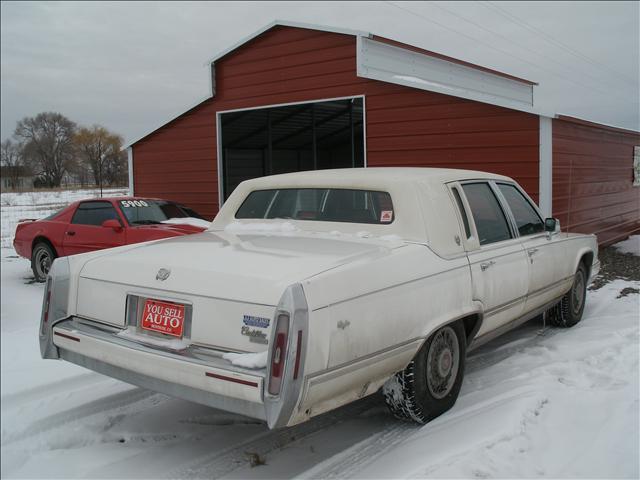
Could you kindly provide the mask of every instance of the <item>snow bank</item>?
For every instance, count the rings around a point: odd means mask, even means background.
[[[155,338],[149,335],[142,335],[131,329],[126,329],[116,335],[135,342],[148,344],[176,350],[182,350],[188,348],[190,344],[189,340],[174,338],[176,339]]]
[[[637,256],[640,256],[640,235],[632,235],[628,239],[618,243],[613,246],[621,253],[631,253]]]
[[[225,353],[222,358],[230,362],[235,366],[252,369],[259,369],[266,368],[268,351],[256,353]]]
[[[176,225],[189,225],[206,229],[210,227],[211,222],[199,218],[191,217],[181,217],[179,218],[172,218],[164,221],[161,223]]]

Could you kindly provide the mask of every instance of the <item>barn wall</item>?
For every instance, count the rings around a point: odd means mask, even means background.
[[[626,237],[632,232],[640,230],[640,187],[633,187],[633,145],[640,145],[640,134],[626,133],[610,129],[584,125],[565,120],[553,119],[553,208],[554,216],[560,219],[563,230],[596,234],[601,245],[609,244]]]
[[[480,169],[515,177],[537,202],[538,196],[538,137],[539,122],[537,116],[459,98],[361,78],[356,76],[356,40],[353,36],[287,27],[275,27],[216,62],[216,96],[162,127],[133,146],[135,194],[163,197],[183,202],[212,219],[218,209],[216,126],[216,111],[360,95],[365,95],[367,166],[426,166]]]

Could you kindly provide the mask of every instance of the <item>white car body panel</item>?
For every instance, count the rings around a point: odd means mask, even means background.
[[[578,263],[588,257],[591,278],[599,271],[595,236],[554,232],[520,237],[481,246],[465,195],[458,206],[451,190],[469,181],[514,183],[508,177],[464,170],[379,168],[307,172],[267,177],[244,182],[233,192],[207,232],[57,259],[47,284],[40,335],[43,358],[61,358],[129,382],[208,405],[266,420],[271,428],[292,425],[376,391],[395,373],[405,368],[432,332],[450,322],[463,321],[472,348],[551,306],[570,289]],[[299,220],[235,219],[235,214],[251,191],[283,188],[346,188],[388,192],[393,201],[394,220],[389,225]],[[186,304],[185,335],[180,339],[151,336],[139,327],[139,308],[147,298]],[[289,319],[280,394],[269,394],[274,365],[253,369],[239,368],[221,357],[228,352],[274,354],[279,314]],[[167,279],[156,278],[160,268],[171,270]],[[463,222],[464,214],[470,217],[469,233]],[[250,325],[257,319],[265,324]]]

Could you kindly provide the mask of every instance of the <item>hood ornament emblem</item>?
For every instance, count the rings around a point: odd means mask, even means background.
[[[156,280],[164,281],[165,280],[170,276],[171,272],[171,270],[169,269],[161,268],[158,272],[156,276]]]

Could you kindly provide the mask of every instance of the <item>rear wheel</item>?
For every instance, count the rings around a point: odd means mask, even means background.
[[[424,424],[450,409],[457,399],[463,379],[466,353],[466,339],[464,329],[460,322],[441,327],[429,337],[410,364],[402,371],[394,375],[383,387],[383,395],[390,410],[397,418]]]
[[[38,242],[33,248],[31,260],[31,267],[36,281],[40,282],[44,282],[54,260],[57,256],[52,247],[47,242]]]
[[[558,327],[565,328],[571,327],[575,325],[581,320],[585,305],[587,281],[587,270],[583,262],[581,262],[575,274],[573,283],[571,289],[562,299],[557,305],[549,310],[549,319],[551,324]]]

